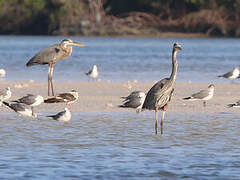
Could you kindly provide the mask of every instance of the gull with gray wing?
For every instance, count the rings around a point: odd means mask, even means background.
[[[17,113],[23,116],[36,117],[38,116],[34,114],[33,114],[32,110],[29,106],[22,103],[10,103],[3,101],[4,106],[5,105],[16,112]]]
[[[59,121],[66,122],[71,120],[71,113],[67,107],[66,106],[65,110],[60,112],[55,115],[49,115],[46,117],[50,117],[54,120]]]
[[[40,104],[44,102],[44,101],[43,97],[39,95],[27,94],[27,95],[17,100],[11,101],[13,102],[22,103],[30,106],[32,110],[33,115],[32,113],[33,116],[34,114],[34,109],[32,109],[36,106],[39,106]]]
[[[233,70],[222,75],[217,76],[220,77],[221,77],[232,80],[237,79],[239,77],[240,73],[239,67],[235,67]]]
[[[193,101],[198,100],[202,100],[203,102],[203,106],[206,107],[206,101],[207,101],[213,98],[215,86],[212,84],[210,84],[206,90],[202,90],[196,93],[195,93],[188,97],[182,99],[184,100]]]
[[[7,100],[11,97],[12,93],[10,89],[10,87],[5,88],[7,89],[1,90],[0,91],[0,106],[2,106],[3,101]]]

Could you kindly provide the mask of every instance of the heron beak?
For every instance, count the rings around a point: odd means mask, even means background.
[[[70,44],[77,46],[84,47],[85,45],[81,43],[73,42]]]

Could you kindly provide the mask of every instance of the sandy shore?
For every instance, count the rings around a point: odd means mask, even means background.
[[[72,105],[71,111],[74,112],[135,112],[135,109],[120,108],[117,106],[121,104],[120,96],[127,96],[131,91],[140,90],[147,92],[152,87],[155,82],[121,82],[123,83],[115,82],[109,82],[101,81],[99,82],[55,82],[55,91],[58,93],[67,92],[73,89],[77,90],[79,93],[79,100]],[[209,113],[232,112],[240,112],[240,109],[236,108],[228,108],[226,105],[240,99],[240,84],[227,82],[225,83],[215,83],[215,94],[213,99],[207,102],[207,106],[205,109],[201,101],[197,101],[191,102],[182,100],[182,98],[190,95],[202,89],[206,89],[209,83],[191,83],[177,82],[174,94],[171,103],[170,101],[168,112],[193,113]],[[13,94],[10,100],[14,100],[27,94],[28,93],[39,94],[46,98],[47,96],[47,82],[20,82],[0,81],[0,89],[10,86]],[[63,110],[65,105],[63,104],[43,104],[36,108],[36,112],[57,112]],[[0,107],[0,112],[10,112],[9,108]]]

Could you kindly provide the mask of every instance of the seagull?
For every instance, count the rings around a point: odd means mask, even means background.
[[[201,91],[191,95],[191,96],[184,98],[182,99],[192,101],[198,100],[202,100],[203,102],[203,106],[206,107],[206,101],[212,99],[214,94],[214,87],[216,87],[212,84],[211,84],[207,87],[209,88],[205,90],[201,90]]]
[[[44,100],[44,103],[67,103],[67,105],[70,109],[70,104],[71,104],[78,100],[78,92],[75,90],[73,90],[67,93],[62,93],[57,95],[57,96],[50,98]]]
[[[240,100],[235,103],[229,104],[226,106],[231,107],[240,107]]]
[[[94,79],[98,77],[98,70],[96,65],[94,65],[93,68],[86,73],[85,73],[89,78],[93,78]]]
[[[239,67],[235,67],[233,70],[222,75],[217,76],[219,77],[223,77],[231,80],[237,79],[239,77],[240,73]]]
[[[11,97],[12,93],[11,92],[10,87],[5,88],[7,89],[1,90],[0,91],[0,106],[2,106],[2,102],[5,100],[7,100]]]
[[[3,104],[7,106],[11,109],[15,111],[17,113],[18,113],[23,116],[36,117],[38,116],[34,114],[33,115],[32,109],[28,106],[22,103],[10,103],[3,101]]]
[[[0,69],[0,76],[1,78],[5,77],[6,73],[7,72],[3,69]]]
[[[146,95],[144,92],[138,91],[133,91],[129,96],[125,97],[120,97],[124,99],[123,102],[125,104],[123,104],[118,107],[129,108],[136,108],[137,112],[140,112],[141,109],[145,99]]]
[[[50,115],[46,117],[50,117],[55,120],[65,122],[70,121],[71,117],[71,113],[67,107],[66,106],[65,110],[60,112],[55,115]]]
[[[44,100],[42,96],[40,95],[27,94],[27,95],[17,100],[11,101],[13,102],[22,103],[30,106],[33,114],[31,115],[34,115],[33,107],[37,106],[44,102]]]

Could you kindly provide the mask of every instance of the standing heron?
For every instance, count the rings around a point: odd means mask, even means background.
[[[148,92],[145,99],[142,109],[155,110],[155,134],[157,134],[158,130],[158,112],[159,110],[163,110],[162,114],[161,123],[161,134],[163,134],[163,122],[165,115],[165,113],[168,107],[168,103],[171,99],[175,84],[177,72],[178,65],[176,55],[177,57],[177,54],[178,50],[182,50],[181,45],[178,43],[174,43],[173,47],[172,56],[172,71],[170,77],[171,78],[165,78],[156,83]]]
[[[52,95],[54,96],[53,84],[52,79],[54,68],[55,63],[60,60],[64,59],[68,57],[72,54],[72,47],[73,45],[82,47],[85,45],[80,43],[74,42],[72,40],[68,39],[63,39],[60,44],[56,44],[44,49],[38,53],[27,62],[26,66],[41,65],[47,64],[49,65],[48,76],[48,96],[50,96],[50,87],[52,91]]]

